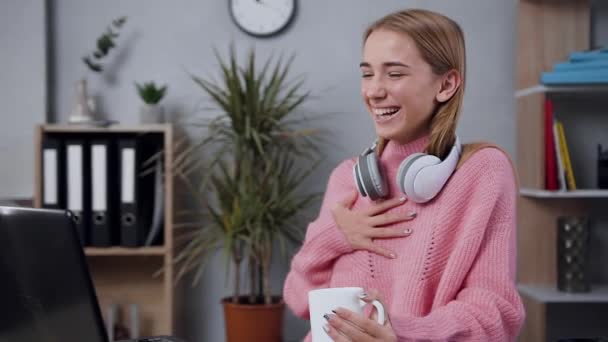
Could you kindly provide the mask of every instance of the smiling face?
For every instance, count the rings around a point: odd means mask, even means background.
[[[429,133],[431,119],[437,105],[445,99],[441,97],[443,77],[434,73],[431,67],[422,57],[415,43],[408,35],[384,29],[373,30],[365,42],[363,51],[361,91],[363,99],[375,124],[376,134],[380,137],[404,144]]]

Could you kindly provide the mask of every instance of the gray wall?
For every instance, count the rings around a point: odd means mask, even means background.
[[[44,123],[46,118],[46,66],[45,13],[44,0],[1,0],[0,6],[0,102],[3,111],[0,120],[0,198],[20,198],[31,197],[33,189],[33,153],[34,125]]]

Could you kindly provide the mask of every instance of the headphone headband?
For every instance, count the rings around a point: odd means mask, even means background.
[[[423,153],[414,153],[401,162],[397,175],[396,183],[401,191],[414,202],[423,203],[429,201],[439,193],[457,166],[463,148],[457,135],[455,141],[447,157],[442,161],[436,156]],[[361,154],[353,168],[353,175],[360,193],[364,196],[369,196],[372,201],[384,197],[388,194],[388,189],[379,161],[379,156],[374,152],[378,145],[378,138]]]
[[[374,152],[377,147],[378,143],[378,139],[375,139],[372,145],[364,150],[360,155],[360,156],[364,156],[369,154],[373,152]]]

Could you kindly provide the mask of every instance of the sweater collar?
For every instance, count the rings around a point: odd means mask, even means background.
[[[414,153],[419,153],[424,151],[429,141],[429,137],[430,136],[426,135],[411,141],[405,144],[400,144],[394,141],[390,140],[387,144],[382,154],[382,159],[388,160],[395,158],[401,160]]]

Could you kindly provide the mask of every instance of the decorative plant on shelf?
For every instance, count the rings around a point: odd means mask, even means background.
[[[157,87],[155,83],[151,81],[152,82],[146,82],[142,84],[139,83],[135,83],[136,88],[143,102],[149,105],[156,105],[161,101],[165,94],[167,89],[167,84],[160,87]]]
[[[228,339],[241,328],[232,328],[226,305],[267,305],[278,304],[280,320],[283,308],[280,296],[272,296],[270,285],[270,266],[274,246],[278,245],[284,254],[288,243],[301,243],[305,230],[303,225],[309,221],[303,217],[303,210],[313,203],[319,193],[301,194],[303,182],[319,163],[319,130],[303,127],[310,119],[296,116],[297,111],[310,95],[301,91],[303,79],[287,80],[293,57],[286,61],[282,58],[266,60],[261,70],[256,69],[255,51],[250,50],[245,66],[238,65],[235,50],[231,46],[229,59],[225,61],[216,53],[221,71],[221,82],[191,76],[194,81],[221,111],[220,115],[201,124],[207,131],[204,138],[192,144],[177,156],[173,171],[184,181],[196,201],[197,209],[186,213],[187,217],[178,226],[193,230],[183,248],[176,254],[175,262],[179,264],[177,278],[195,270],[194,282],[198,281],[209,252],[218,248],[223,250],[228,258],[227,272],[233,272],[234,288],[231,298],[224,299]],[[240,271],[246,261],[249,287],[248,295],[240,296],[241,281]],[[207,153],[211,155],[210,160],[202,157]]]
[[[107,29],[96,41],[96,50],[89,55],[82,57],[83,62],[87,68],[95,73],[101,73],[103,70],[102,60],[107,57],[112,49],[116,47],[115,39],[119,36],[118,31],[126,23],[127,17],[123,16],[113,20],[111,25]],[[89,97],[88,92],[87,80],[84,77],[78,81],[77,88],[77,95],[74,108],[72,110],[69,120],[70,123],[90,123],[95,122],[94,115],[96,105],[93,98]]]
[[[165,121],[164,114],[164,108],[159,103],[166,94],[167,86],[165,85],[159,87],[153,82],[147,82],[142,84],[134,83],[140,96],[144,103],[140,110],[140,121],[143,123],[156,123]]]
[[[106,31],[96,40],[96,50],[90,54],[81,58],[89,70],[100,74],[103,70],[102,58],[103,59],[108,56],[111,50],[117,46],[115,41],[119,36],[119,31],[126,22],[128,17],[122,16],[112,21],[111,25],[107,27]]]

